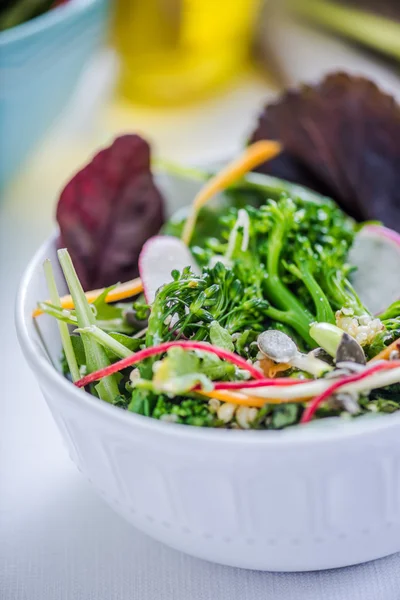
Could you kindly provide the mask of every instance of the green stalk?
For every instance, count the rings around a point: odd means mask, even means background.
[[[161,343],[164,326],[164,322],[167,315],[163,311],[163,303],[168,295],[172,295],[179,288],[180,282],[170,282],[160,290],[159,290],[153,303],[148,321],[148,326],[145,339],[145,343],[146,347],[153,346]]]
[[[62,306],[57,306],[48,302],[42,302],[38,304],[38,308],[44,313],[58,320],[68,324],[77,326],[77,320],[72,311],[62,308]]]
[[[206,172],[196,168],[183,166],[172,161],[167,160],[165,159],[157,158],[152,160],[151,167],[161,174],[165,174],[175,176],[179,178],[186,179],[191,179],[195,181],[204,182],[208,180],[212,175]]]
[[[400,300],[393,302],[383,313],[382,313],[377,316],[382,320],[382,321],[392,319],[396,319],[400,317]]]
[[[291,4],[298,13],[306,18],[340,34],[355,40],[400,60],[400,23],[367,11],[348,7],[343,4],[324,0],[292,0]]]
[[[275,321],[284,323],[292,325],[296,322],[295,316],[289,311],[284,311],[277,309],[270,305],[265,311],[266,316]]]
[[[58,321],[58,325],[63,348],[71,376],[74,382],[80,379],[80,372],[73,348],[67,324],[59,320]],[[51,301],[57,307],[61,307],[61,303],[50,259],[46,259],[43,265],[47,284]]]
[[[314,316],[303,306],[286,286],[282,282],[279,275],[279,262],[285,235],[285,224],[284,219],[279,219],[270,234],[270,239],[268,244],[267,265],[268,276],[265,281],[264,287],[268,298],[274,304],[281,309],[277,314],[279,320],[291,326],[301,335],[308,345],[314,348],[315,344],[309,334],[310,323],[315,320]],[[271,306],[266,312],[267,316],[273,317],[274,312]]]
[[[314,319],[310,317],[310,320],[306,319],[304,315],[293,310],[283,311],[277,309],[273,307],[268,307],[265,311],[265,315],[278,323],[284,323],[292,328],[301,336],[308,346],[312,348],[316,346],[314,340],[310,337],[309,332],[310,324]]]
[[[86,298],[67,249],[62,249],[58,251],[58,257],[73,300],[79,327],[83,328],[95,325],[95,317],[89,304]],[[103,346],[94,340],[86,333],[82,333],[81,336],[85,351],[88,373],[110,366],[110,362]],[[119,393],[117,379],[114,374],[103,379],[97,384],[96,389],[101,399],[112,404]]]
[[[362,303],[350,282],[344,278],[340,278],[337,273],[331,271],[328,275],[325,275],[324,280],[326,287],[328,296],[334,301],[339,309],[343,307],[353,308],[355,315],[370,314],[366,307]]]
[[[285,236],[285,224],[283,219],[279,218],[270,234],[270,238],[268,242],[267,264],[266,262],[268,276],[265,282],[269,298],[275,305],[284,310],[288,310],[292,309],[301,314],[304,312],[311,321],[313,316],[300,304],[292,293],[282,282],[279,275],[279,262]]]
[[[97,326],[96,325],[92,325],[87,327],[81,328],[74,330],[78,333],[82,334],[87,334],[99,343],[104,347],[109,349],[119,357],[121,358],[125,358],[132,355],[134,353],[125,346],[113,338]]]
[[[348,298],[350,299],[351,305],[354,309],[356,314],[360,315],[367,314],[371,314],[369,310],[363,304],[354,288],[348,279],[345,278],[344,281],[345,290]]]
[[[320,286],[317,282],[309,269],[305,264],[299,264],[295,269],[291,269],[303,282],[312,298],[316,309],[316,320],[319,322],[335,323],[335,316],[330,304],[325,294]]]
[[[228,189],[246,189],[260,191],[264,193],[266,197],[277,201],[284,195],[291,198],[298,198],[303,201],[318,204],[324,203],[334,206],[333,200],[309,189],[300,185],[283,180],[276,177],[257,172],[249,172],[242,180],[233,185]]]
[[[321,347],[333,357],[335,357],[339,346],[343,338],[344,332],[338,327],[329,323],[313,323],[310,328],[310,335],[317,343]]]

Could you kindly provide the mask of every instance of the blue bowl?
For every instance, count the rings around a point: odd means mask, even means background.
[[[68,102],[83,68],[90,57],[102,43],[107,22],[107,0],[70,0],[70,2],[52,10],[28,22],[0,33],[0,188],[15,173],[31,151]]]

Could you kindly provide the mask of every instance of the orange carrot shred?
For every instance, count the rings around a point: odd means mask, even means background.
[[[393,351],[399,351],[400,353],[400,338],[398,338],[398,339],[391,343],[390,345],[380,352],[369,361],[369,363],[374,362],[380,360],[389,360],[390,356]]]
[[[143,290],[143,286],[140,278],[136,278],[117,286],[109,292],[105,300],[107,303],[119,301],[140,294]],[[104,292],[104,288],[86,292],[85,295],[89,303],[92,303]],[[60,299],[62,308],[69,309],[75,308],[71,295],[66,295]],[[44,312],[38,308],[33,311],[33,317],[37,317]]]
[[[252,396],[238,392],[233,392],[222,390],[215,390],[210,392],[197,391],[202,395],[211,398],[217,399],[221,401],[245,406],[258,408],[262,407],[266,404],[282,404],[290,402],[291,403],[302,403],[306,401],[306,398],[298,398],[289,400],[274,398],[268,398]]]
[[[247,147],[240,157],[229,164],[206,183],[195,197],[190,214],[186,221],[181,239],[188,245],[189,245],[194,230],[197,217],[199,210],[214,196],[225,189],[235,181],[239,179],[254,168],[265,162],[274,158],[281,153],[282,147],[279,142],[271,140],[261,140]]]

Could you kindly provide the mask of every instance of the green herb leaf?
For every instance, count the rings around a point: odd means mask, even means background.
[[[298,404],[284,404],[277,407],[273,409],[272,413],[271,424],[271,429],[281,429],[297,423],[298,421],[301,408]]]
[[[217,321],[213,321],[210,325],[210,335],[211,343],[216,346],[234,352],[234,345],[231,336],[228,331],[221,326]]]
[[[126,319],[126,314],[128,310],[132,309],[132,303],[123,303],[111,304],[106,302],[105,300],[109,292],[116,287],[115,285],[107,288],[102,293],[95,301],[92,305],[95,313],[96,323],[100,328],[107,332],[116,331],[127,334],[133,333],[135,329]]]
[[[71,341],[77,361],[78,361],[79,366],[86,365],[86,359],[84,347],[82,338],[80,336],[76,335],[71,335]]]
[[[77,326],[78,322],[74,311],[72,310],[64,309],[60,306],[47,302],[42,302],[38,304],[38,308],[44,313],[49,315],[64,323]]]
[[[237,375],[237,371],[234,365],[222,360],[215,355],[208,353],[203,353],[197,352],[197,355],[201,357],[200,371],[212,381],[223,381],[233,379]]]

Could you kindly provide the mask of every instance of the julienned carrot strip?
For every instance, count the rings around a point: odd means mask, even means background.
[[[370,360],[369,363],[371,363],[380,360],[389,360],[390,356],[393,351],[400,351],[400,338],[399,338],[393,342],[387,347]]]
[[[204,342],[194,342],[181,340],[179,341],[165,342],[157,346],[144,349],[105,368],[92,373],[74,383],[79,387],[84,387],[89,384],[102,378],[113,374],[148,358],[165,352],[171,348],[176,347],[180,347],[189,350],[198,350],[211,353],[247,371],[256,379],[264,379],[263,373],[241,357],[231,352]]]
[[[269,386],[270,387],[287,387],[306,383],[310,383],[310,380],[304,379],[275,378],[274,378],[264,378],[264,379],[248,381],[219,382],[214,382],[214,390],[243,390],[252,389]]]
[[[120,301],[139,294],[143,291],[143,286],[140,278],[136,278],[117,286],[109,292],[106,298],[107,303]],[[104,288],[100,289],[94,290],[84,293],[89,303],[92,303],[104,292]],[[69,309],[75,308],[71,295],[66,295],[60,299],[62,308]],[[37,317],[44,312],[37,308],[33,312],[33,317]]]
[[[278,379],[264,379],[249,381],[221,382],[214,382],[214,391],[206,392],[196,388],[196,392],[202,395],[222,401],[252,407],[262,407],[265,403],[274,404],[279,404],[287,402],[302,402],[306,400],[302,398],[287,401],[282,399],[257,397],[249,395],[243,392],[248,390],[266,386],[284,387],[296,385],[307,382],[307,380],[299,380],[284,378]],[[234,392],[229,390],[235,390]]]
[[[259,408],[267,404],[301,403],[307,401],[307,398],[298,398],[290,400],[286,400],[274,398],[265,398],[254,396],[252,396],[238,392],[233,392],[222,390],[214,390],[216,391],[206,392],[201,391],[196,392],[207,397],[217,399],[223,402],[227,402],[246,406]]]
[[[249,171],[261,164],[274,158],[281,153],[282,147],[279,142],[270,140],[261,140],[247,147],[240,157],[229,164],[206,183],[195,197],[190,214],[186,221],[182,235],[182,240],[189,245],[194,229],[199,210],[214,196],[225,189],[235,181],[239,179]]]
[[[221,401],[250,407],[260,408],[266,404],[281,404],[289,401],[273,398],[264,398],[252,396],[237,392],[232,392],[220,390],[208,392],[198,391],[198,393],[206,397],[216,399]],[[304,398],[293,400],[289,402],[305,402]]]
[[[311,420],[319,406],[337,390],[345,385],[362,380],[371,375],[380,371],[387,370],[400,367],[400,360],[396,361],[388,361],[385,363],[380,363],[373,366],[360,373],[344,377],[334,383],[322,393],[314,398],[312,402],[308,405],[303,414],[300,421],[302,423],[306,423]]]

